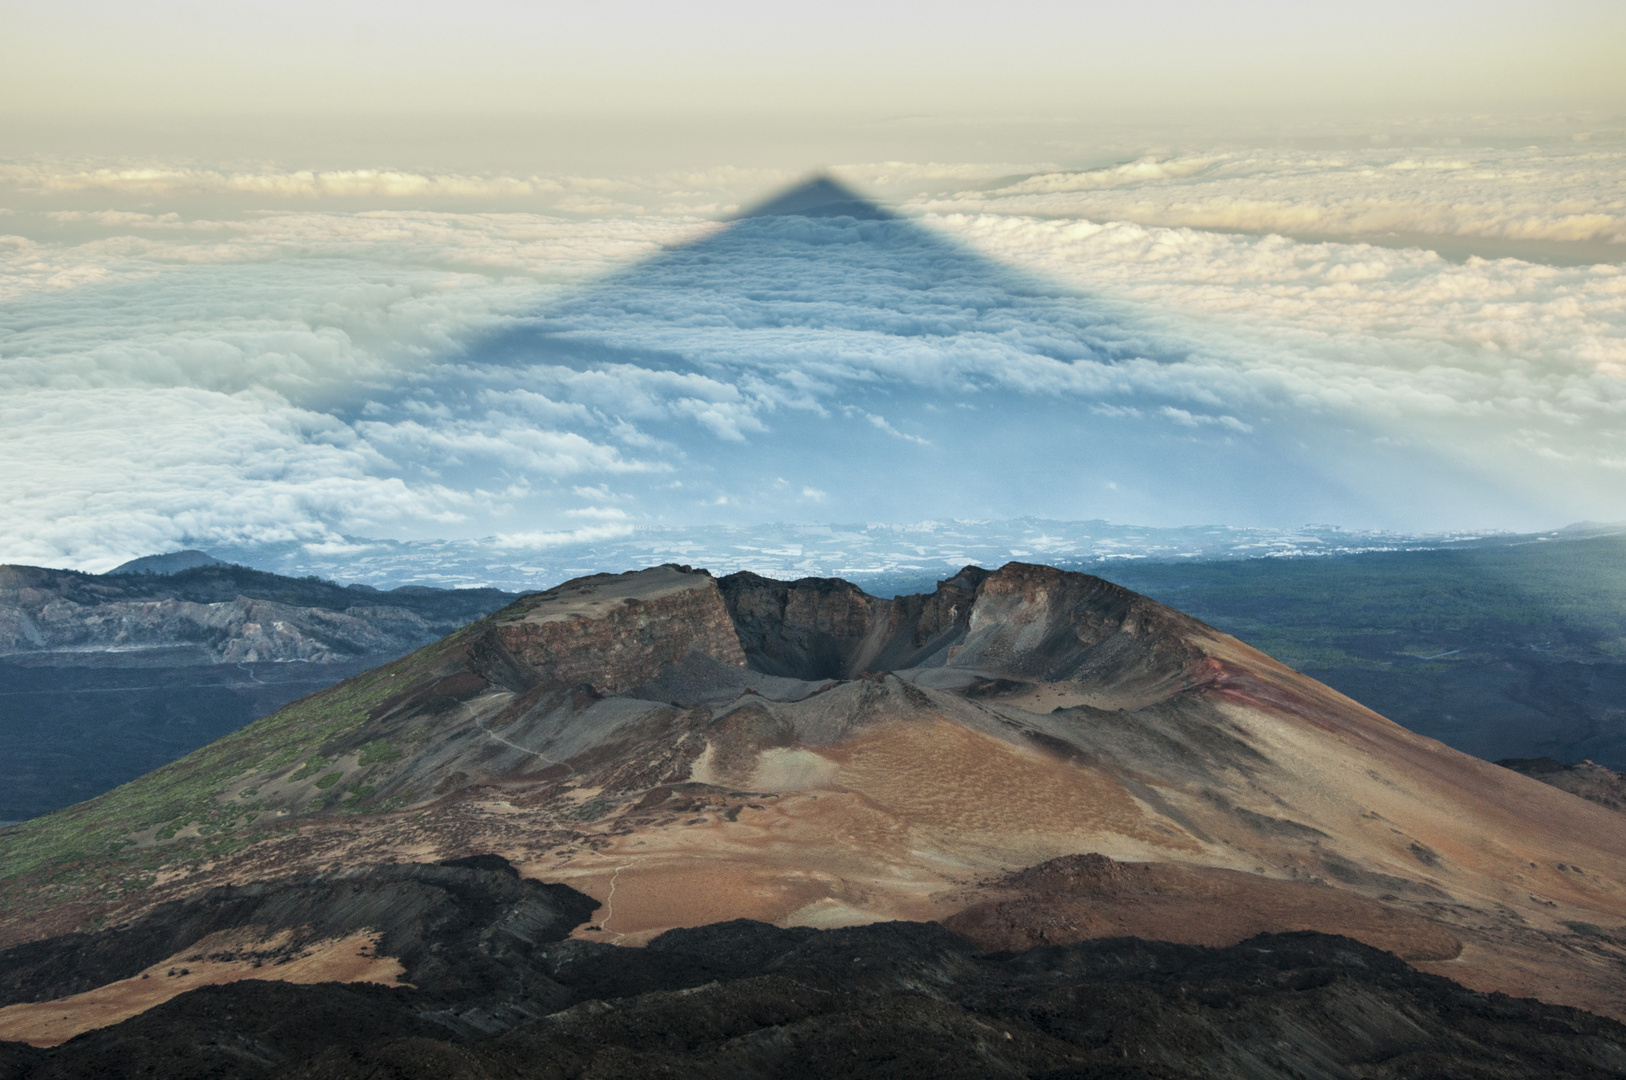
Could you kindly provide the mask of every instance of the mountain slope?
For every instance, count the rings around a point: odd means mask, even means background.
[[[211,561],[197,565],[99,575],[34,567],[0,566],[0,825],[31,818],[104,793],[301,698],[419,647],[511,601],[515,595],[491,589],[447,590],[412,587],[384,591],[266,573]]]
[[[1013,563],[993,573],[970,567],[927,596],[875,599],[843,581],[722,578],[677,566],[586,578],[528,597],[410,656],[316,695],[105,797],[0,835],[4,943],[25,941],[233,881],[304,876],[332,866],[499,852],[532,878],[568,884],[603,903],[597,922],[576,935],[633,945],[672,928],[746,917],[787,925],[836,926],[896,918],[943,919],[998,909],[997,932],[1023,940],[1081,940],[1123,925],[1152,901],[1180,914],[1160,937],[1223,945],[1263,928],[1348,932],[1471,985],[1626,1016],[1626,977],[1617,930],[1626,915],[1626,843],[1616,813],[1411,733],[1200,622],[1095,577]],[[1012,873],[1081,852],[1152,866],[1125,887]],[[1267,913],[1218,941],[1200,913],[1241,904]]]

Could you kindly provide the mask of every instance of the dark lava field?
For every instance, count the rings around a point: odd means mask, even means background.
[[[206,928],[245,921],[297,929],[312,938],[364,927],[383,931],[377,949],[402,959],[406,987],[328,983],[311,986],[252,980],[197,989],[112,1027],[91,1031],[51,1050],[0,1043],[0,1079],[166,1077],[436,1078],[860,1077],[1231,1078],[1604,1078],[1626,1071],[1626,1026],[1578,1010],[1470,991],[1350,939],[1314,933],[1263,935],[1225,949],[1119,939],[987,955],[937,924],[896,922],[825,931],[739,921],[668,932],[639,949],[564,938],[598,905],[568,887],[524,880],[499,857],[476,857],[439,863],[355,869],[303,882],[226,888],[155,910],[126,928],[38,941],[0,953],[0,1004],[48,998],[134,972]]]

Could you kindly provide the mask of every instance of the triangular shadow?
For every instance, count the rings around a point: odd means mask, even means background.
[[[815,175],[733,216],[730,220],[782,216],[799,216],[813,218],[847,217],[856,220],[894,220],[897,216],[858,194],[828,175]]]
[[[1295,409],[1212,358],[1231,341],[1197,336],[1180,313],[1091,295],[1003,263],[924,224],[885,209],[827,176],[815,176],[678,245],[608,273],[433,362],[391,388],[361,388],[352,419],[379,444],[424,461],[425,478],[524,499],[630,499],[627,505],[682,521],[709,514],[842,513],[879,520],[919,520],[945,514],[1088,516],[1149,519],[1275,521],[1290,506],[1297,520],[1345,518],[1351,506],[1382,505],[1402,476],[1412,498],[1442,507],[1466,505],[1493,484],[1448,463],[1422,475],[1409,444],[1374,441],[1368,426]],[[1001,224],[990,235],[1038,245],[1052,241]]]
[[[466,360],[483,365],[627,363],[688,371],[735,367],[727,348],[706,340],[726,331],[775,332],[789,363],[819,350],[809,340],[794,341],[795,330],[873,335],[901,348],[971,336],[1014,343],[1024,351],[1049,360],[1181,359],[1184,352],[1127,330],[1123,306],[1107,304],[998,261],[866,198],[829,176],[815,175],[721,222],[718,230],[662,250],[589,284],[465,348]],[[774,367],[770,359],[754,354],[748,365]]]

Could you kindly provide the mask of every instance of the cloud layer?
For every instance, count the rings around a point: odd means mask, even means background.
[[[902,219],[760,218],[720,226],[709,216],[741,204],[761,176],[730,170],[640,179],[426,177],[398,172],[246,173],[194,168],[12,164],[0,176],[18,195],[0,240],[1,560],[101,567],[179,543],[300,543],[337,551],[346,536],[495,538],[510,553],[624,537],[640,526],[835,518],[1042,517],[1277,526],[1312,520],[1411,530],[1551,526],[1575,519],[1626,519],[1626,276],[1621,267],[1446,257],[1425,248],[1292,240],[1270,232],[1356,233],[1378,230],[1598,244],[1626,235],[1619,152],[1587,143],[1545,150],[1467,151],[1437,158],[1382,148],[1342,156],[1271,152],[1172,155],[1086,172],[1045,172],[1012,180],[1007,166],[882,164],[848,171],[919,196]],[[391,200],[458,190],[483,199],[552,200],[546,212],[390,210]],[[89,192],[159,197],[142,209],[34,205]],[[231,213],[189,210],[198,192],[241,200]],[[254,211],[267,192],[311,204]],[[386,208],[348,211],[328,204],[356,197]]]
[[[1090,170],[1045,172],[985,190],[955,193],[918,201],[918,208],[940,213],[974,211],[1294,235],[1428,234],[1510,240],[1626,243],[1626,151],[1612,142],[1598,146],[1585,139],[1567,145],[1511,149],[1411,148],[1321,152],[1278,150],[1155,156]]]

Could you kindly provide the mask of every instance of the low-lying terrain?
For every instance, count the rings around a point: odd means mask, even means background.
[[[288,704],[393,657],[364,657],[324,662],[272,662],[163,666],[148,649],[133,666],[128,653],[75,653],[72,664],[61,663],[62,657],[25,656],[0,659],[0,823],[13,823],[90,799],[173,761]]]
[[[1585,759],[1626,770],[1626,535],[1582,536],[1452,550],[1379,552],[1341,557],[1199,562],[1176,564],[1117,563],[1103,572],[1112,579],[1203,619],[1413,730],[1484,759],[1551,757],[1567,764]]]

